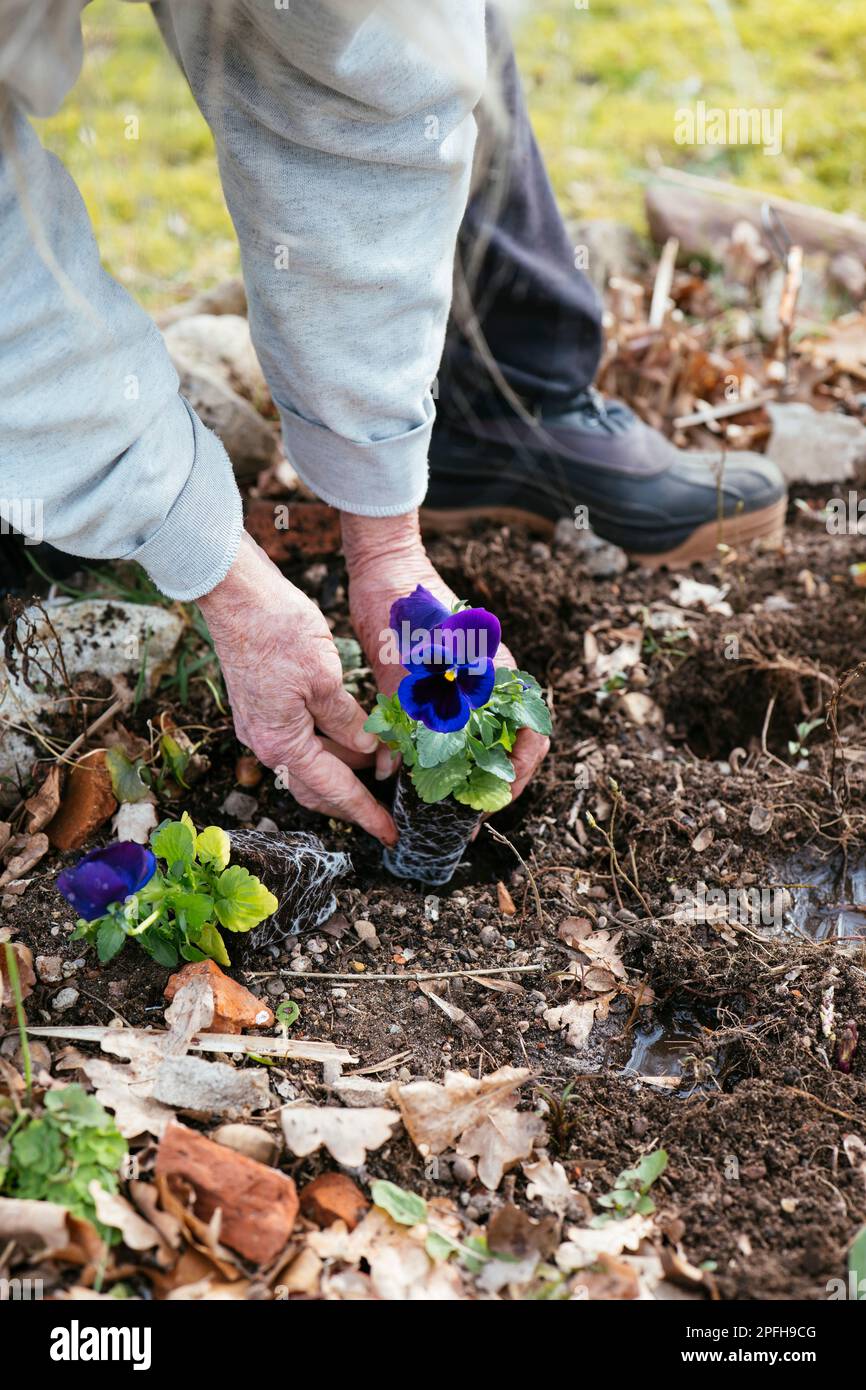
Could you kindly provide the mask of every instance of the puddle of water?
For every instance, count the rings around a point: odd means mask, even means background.
[[[679,1079],[684,1077],[684,1086],[691,1088],[701,1081],[700,1070],[707,1061],[696,1041],[703,1031],[697,1019],[686,1010],[677,1010],[672,1015],[657,1021],[655,1026],[635,1031],[633,1049],[625,1068],[625,1073],[637,1073],[644,1077]],[[712,1071],[717,1070],[717,1058]],[[698,1059],[696,1073],[694,1058]],[[669,1089],[678,1089],[674,1083]]]
[[[838,852],[824,859],[813,851],[804,850],[787,861],[779,872],[776,881],[787,886],[793,900],[792,908],[784,915],[783,930],[806,936],[815,941],[831,938],[866,937],[866,855],[849,853],[846,868],[843,856]]]

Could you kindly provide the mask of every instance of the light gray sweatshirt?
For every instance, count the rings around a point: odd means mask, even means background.
[[[296,471],[322,499],[341,509],[370,517],[398,514],[417,506],[426,491],[427,453],[434,411],[430,389],[439,364],[450,300],[455,239],[468,195],[477,105],[485,77],[484,0],[163,0],[153,7],[215,137],[224,192],[240,243],[253,340],[281,418],[285,448]],[[178,378],[152,321],[103,269],[81,196],[59,161],[43,149],[27,117],[54,112],[77,77],[81,61],[80,0],[0,0],[0,513],[7,521],[39,513],[45,540],[74,555],[138,560],[166,595],[189,600],[209,591],[228,571],[241,535],[241,503],[225,451],[178,394]]]

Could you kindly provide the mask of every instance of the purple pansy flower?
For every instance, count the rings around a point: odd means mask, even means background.
[[[398,695],[404,712],[434,732],[456,732],[467,724],[472,710],[486,704],[494,688],[495,670],[492,658],[498,649],[501,633],[499,619],[483,608],[468,608],[453,614],[420,584],[412,594],[395,602],[391,609],[390,624],[398,637],[401,660],[408,673],[399,686]]]
[[[82,918],[90,922],[103,915],[111,904],[122,902],[130,895],[142,888],[152,877],[156,868],[156,857],[151,849],[131,841],[119,841],[88,853],[73,866],[63,871],[57,878],[57,888]]]

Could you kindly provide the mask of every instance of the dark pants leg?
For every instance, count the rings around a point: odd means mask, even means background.
[[[497,11],[488,8],[488,55],[501,110],[490,118],[479,112],[481,181],[470,199],[459,235],[454,306],[439,377],[439,411],[444,415],[464,416],[468,405],[477,413],[503,409],[504,401],[476,332],[479,327],[489,353],[511,390],[528,406],[564,404],[593,382],[602,346],[600,302],[590,282],[574,265],[574,250],[557,204],[531,127],[509,34]]]

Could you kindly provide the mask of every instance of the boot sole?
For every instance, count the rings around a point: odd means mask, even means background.
[[[761,539],[773,545],[780,544],[784,533],[787,500],[783,496],[771,505],[748,513],[744,512],[702,524],[677,546],[664,552],[637,552],[626,549],[630,561],[646,569],[675,568],[709,561],[717,558],[717,547],[721,544],[739,547]],[[553,534],[556,525],[547,518],[518,508],[504,507],[481,507],[474,509],[434,509],[422,507],[420,513],[422,531],[435,535],[459,532],[466,529],[477,520],[489,520],[501,525],[522,525],[534,534],[547,537]]]

